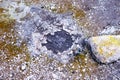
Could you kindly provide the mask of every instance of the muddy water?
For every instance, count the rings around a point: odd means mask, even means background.
[[[87,54],[83,55],[76,56],[74,60],[70,61],[71,62],[67,64],[63,64],[56,60],[48,57],[48,56],[43,54],[38,56],[39,57],[31,57],[29,53],[28,49],[26,45],[26,42],[23,42],[18,35],[15,35],[18,33],[15,28],[16,20],[10,17],[11,16],[7,13],[8,12],[4,13],[4,8],[0,8],[0,64],[1,62],[0,69],[0,79],[3,80],[13,79],[14,80],[30,80],[28,79],[35,80],[79,80],[107,80],[111,79],[116,80],[119,78],[115,76],[117,75],[113,75],[112,76],[111,71],[115,73],[114,71],[117,69],[120,69],[119,67],[119,63],[116,67],[110,67],[117,64],[105,65],[100,65],[93,61],[90,56],[88,52],[86,50]],[[77,20],[79,25],[85,26],[84,27],[86,34],[86,36],[90,36],[97,35],[97,32],[91,28],[95,27],[97,29],[95,26],[97,24],[90,24],[90,21],[87,19],[86,12],[82,9],[77,6],[72,6],[72,3],[69,1],[62,2],[64,1],[59,2],[56,1],[56,5],[54,5],[56,7],[53,7],[53,3],[54,1],[36,2],[36,1],[32,3],[32,0],[30,3],[26,3],[29,5],[38,4],[38,2],[42,4],[44,7],[45,8],[56,13],[62,13],[60,14],[67,12],[72,12],[73,18]],[[110,74],[109,78],[105,76],[109,76],[108,75]],[[50,4],[50,3],[52,3],[52,8]]]

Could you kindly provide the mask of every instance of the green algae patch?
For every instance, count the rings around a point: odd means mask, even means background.
[[[82,10],[77,8],[73,8],[73,14],[74,18],[78,19],[81,18],[85,17],[85,12]]]
[[[8,12],[4,13],[3,10],[5,9],[0,8],[0,34],[3,34],[5,32],[10,32],[10,28],[11,30],[14,25],[15,23],[15,20],[11,19],[9,15],[6,13]]]
[[[97,66],[97,64],[96,63],[92,61],[92,58],[91,60],[88,54],[81,54],[77,56],[76,56],[72,62],[70,63],[72,64],[67,64],[67,68],[73,75],[76,71],[80,73],[78,76],[81,76],[81,79],[84,80],[85,77],[90,76],[91,76],[92,72],[91,68],[96,68]]]
[[[72,13],[73,18],[78,19],[84,18],[86,14],[85,13],[82,9],[80,9],[75,6],[73,6],[71,2],[67,1],[64,1],[60,3],[56,3],[49,5],[51,6],[47,6],[47,9],[51,10],[53,12],[58,13],[62,14],[60,13],[64,13],[71,12],[69,13],[73,12]],[[63,2],[64,2],[64,3],[63,4]]]
[[[6,9],[3,8],[0,8],[0,13],[4,13],[2,12]]]
[[[24,42],[20,43],[19,47],[17,44],[18,40],[20,40],[20,38],[15,34],[17,33],[14,27],[15,25],[15,20],[10,18],[10,17],[7,13],[3,13],[2,9],[3,10],[5,10],[0,8],[0,61],[4,61],[9,60],[11,59],[19,54],[27,53],[26,56],[26,61],[29,61],[29,57],[30,57],[27,52],[27,48],[25,43]]]

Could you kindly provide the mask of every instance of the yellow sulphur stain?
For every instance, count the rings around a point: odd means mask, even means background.
[[[95,44],[97,45],[97,49],[98,53],[99,53],[105,57],[107,58],[113,56],[111,55],[115,54],[115,51],[117,50],[110,48],[114,46],[117,48],[119,48],[120,46],[120,38],[115,37],[117,36],[111,35],[107,35],[103,36],[95,37],[92,39]]]

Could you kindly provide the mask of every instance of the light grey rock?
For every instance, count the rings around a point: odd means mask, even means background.
[[[106,35],[102,36],[92,37],[87,40],[86,41],[88,45],[88,49],[89,49],[92,56],[97,62],[102,63],[110,63],[118,60],[119,58],[120,60],[120,53],[119,55],[120,49],[120,35]]]

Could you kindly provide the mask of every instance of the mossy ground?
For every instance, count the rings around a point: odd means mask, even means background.
[[[0,75],[0,79],[5,79],[7,80],[8,78],[11,79],[33,79],[31,80],[38,79],[47,79],[47,77],[53,79],[54,77],[51,78],[51,74],[56,72],[60,73],[64,73],[65,71],[65,74],[61,76],[63,78],[61,79],[68,80],[66,79],[73,80],[77,80],[81,79],[84,80],[88,78],[91,80],[97,79],[97,78],[101,77],[105,77],[109,71],[109,67],[108,69],[105,69],[106,66],[101,67],[101,66],[96,63],[89,57],[89,53],[86,55],[80,55],[76,56],[74,60],[69,63],[65,65],[53,59],[48,58],[46,55],[41,55],[35,58],[30,56],[25,42],[22,42],[20,46],[16,45],[17,42],[20,38],[16,35],[15,26],[14,28],[15,22],[15,20],[11,19],[9,16],[9,14],[4,14],[4,8],[0,8],[0,61],[1,65],[0,66],[2,70],[0,71],[1,77]],[[85,19],[83,18],[86,18],[86,14],[85,11],[77,7],[72,5],[71,1],[67,0],[63,1],[57,3],[57,0],[56,3],[56,7],[51,9],[48,5],[53,2],[55,2],[51,0],[43,2],[39,2],[38,0],[33,0],[31,1],[29,0],[28,3],[29,1],[28,5],[42,3],[49,3],[45,5],[47,5],[47,9],[57,13],[63,13],[70,12],[74,13],[72,15],[74,19],[78,20],[78,23],[81,25],[85,26],[85,28],[90,30],[92,31],[89,31],[87,36],[90,35],[96,35],[96,33],[97,31],[94,32],[93,27],[87,27],[92,25]],[[26,69],[25,70],[21,70],[21,65],[22,63],[26,63],[27,65]],[[101,71],[98,69],[102,69]],[[35,76],[35,78],[32,77]],[[27,0],[25,1],[27,2]],[[11,75],[12,73],[12,77]],[[34,3],[31,3],[32,2]],[[85,20],[82,20],[83,19]],[[96,27],[95,28],[96,30]],[[98,68],[99,67],[101,68]]]

